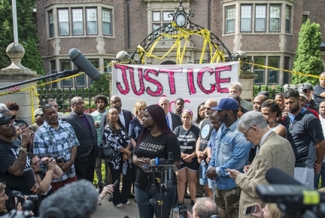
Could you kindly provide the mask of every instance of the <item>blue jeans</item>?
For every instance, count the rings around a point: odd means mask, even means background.
[[[318,189],[319,181],[320,177],[322,178],[321,187],[325,187],[325,163],[323,162],[321,166],[321,169],[320,174],[315,174],[314,179],[314,188],[317,189]]]
[[[155,214],[156,218],[167,218],[170,216],[170,212],[176,195],[175,191],[176,190],[162,191],[162,195],[160,199],[160,194],[159,192],[153,196],[152,196],[144,191],[136,187],[135,188],[135,198],[137,202],[140,218],[153,218]],[[163,201],[163,205],[159,206],[157,201],[161,199]],[[162,216],[160,215],[161,213],[162,211]]]

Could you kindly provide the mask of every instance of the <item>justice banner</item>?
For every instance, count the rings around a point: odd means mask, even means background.
[[[113,95],[117,95],[121,98],[124,108],[132,111],[136,101],[141,100],[145,101],[147,105],[158,104],[160,97],[167,97],[170,102],[170,111],[174,111],[174,103],[177,98],[182,98],[185,102],[185,108],[192,110],[195,116],[198,105],[211,98],[215,99],[219,102],[221,98],[229,96],[228,88],[230,83],[238,81],[239,77],[239,62],[224,62],[226,63],[204,64],[170,65],[127,65],[115,64],[112,68],[112,79]]]

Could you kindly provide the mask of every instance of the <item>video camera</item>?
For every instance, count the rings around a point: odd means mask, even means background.
[[[305,186],[284,172],[279,169],[275,168],[270,168],[266,173],[266,179],[271,185],[257,185],[256,190],[258,194],[263,201],[267,203],[277,203],[278,206],[282,213],[282,217],[287,218],[316,218],[320,217],[321,218],[325,217],[325,193],[321,193],[311,188]]]
[[[8,213],[12,215],[8,217],[25,217],[27,216],[22,216],[24,211],[16,211],[16,206],[15,197],[17,200],[17,204],[20,203],[21,203],[23,210],[29,211],[28,212],[28,216],[26,217],[30,217],[30,216],[29,212],[32,211],[37,215],[40,204],[40,199],[38,195],[23,195],[20,191],[16,191],[14,190],[8,195],[8,199],[6,202],[6,209],[12,212]],[[18,215],[19,213],[19,216],[15,216]]]

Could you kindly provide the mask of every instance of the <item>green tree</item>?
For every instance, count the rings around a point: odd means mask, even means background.
[[[36,4],[36,0],[20,0],[16,2],[17,8],[17,13],[18,35],[18,40],[21,45],[25,48],[25,54],[22,60],[22,65],[40,74],[45,75],[43,65],[40,54],[38,50],[37,45],[40,41],[37,30],[36,23],[36,15],[34,11]],[[13,30],[13,26],[12,9],[11,0],[0,0],[0,26],[1,24],[0,33],[0,69],[9,66],[11,62],[9,58],[6,53],[6,49],[8,45],[14,41]]]
[[[301,27],[298,40],[298,44],[296,52],[296,58],[294,62],[293,72],[299,72],[305,74],[317,75],[318,76],[321,72],[323,67],[320,54],[321,34],[320,29],[320,25],[317,23],[310,23],[309,18]],[[318,80],[317,78],[299,75],[297,74],[293,74],[291,79],[291,83],[295,84],[302,83],[310,83],[314,85],[317,84]]]

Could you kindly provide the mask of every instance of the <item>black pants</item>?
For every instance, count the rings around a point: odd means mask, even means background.
[[[132,182],[132,170],[130,166],[129,165],[127,172],[127,174],[123,176],[122,190],[120,192],[120,186],[118,185],[114,188],[113,199],[113,204],[116,205],[123,203],[123,204],[127,203],[128,198],[130,193]],[[122,162],[121,160],[120,165],[118,170],[113,169],[113,165],[111,163],[107,164],[109,165],[112,177],[112,181],[113,183],[117,180],[118,180],[118,184],[120,184],[120,178],[123,166],[123,160]]]
[[[85,179],[91,182],[92,184],[94,177],[94,173],[96,162],[94,155],[94,151],[93,149],[91,153],[89,156],[86,160],[82,160],[82,161],[77,158],[75,160],[74,164],[76,172],[77,178],[78,180],[83,179]]]

